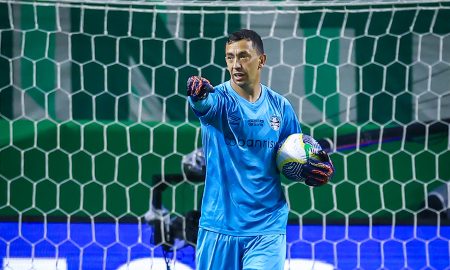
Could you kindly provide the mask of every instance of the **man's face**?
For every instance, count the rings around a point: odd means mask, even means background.
[[[258,55],[256,48],[253,47],[252,41],[245,40],[242,40],[225,45],[225,57],[227,65],[227,68],[230,74],[232,81],[241,88],[245,88],[252,87],[260,82],[260,73],[261,69],[265,62],[265,54]]]

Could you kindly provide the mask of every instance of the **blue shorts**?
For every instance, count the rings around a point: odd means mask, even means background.
[[[265,270],[269,269],[274,270],[283,270],[286,256],[286,234],[274,234],[254,236],[233,236],[214,232],[201,228],[199,229],[196,256],[196,270],[239,270],[243,269],[248,270]]]

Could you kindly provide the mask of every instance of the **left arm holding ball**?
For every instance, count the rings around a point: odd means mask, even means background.
[[[313,158],[309,158],[306,164],[304,164],[301,172],[302,176],[306,179],[305,183],[310,186],[320,186],[328,183],[333,176],[335,170],[331,160],[328,154],[325,151],[321,150],[316,154],[319,158],[318,160]]]

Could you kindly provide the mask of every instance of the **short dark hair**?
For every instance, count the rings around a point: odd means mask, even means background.
[[[259,34],[252,30],[246,29],[241,29],[241,30],[231,33],[228,37],[227,43],[225,44],[229,44],[242,40],[247,40],[252,41],[253,46],[254,46],[258,53],[259,55],[264,54],[264,48],[262,40]]]

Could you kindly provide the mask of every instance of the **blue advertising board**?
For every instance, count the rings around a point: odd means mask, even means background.
[[[151,244],[152,228],[146,224],[114,223],[77,223],[1,222],[0,227],[0,259],[4,269],[30,269],[31,264],[35,270],[46,269],[70,270],[81,269],[92,270],[103,269],[107,270],[142,269],[167,269],[162,247],[156,247]],[[445,270],[450,264],[450,252],[449,248],[450,226],[373,225],[375,226],[357,225],[346,226],[338,225],[329,225],[325,227],[316,225],[289,225],[287,230],[288,254],[286,269],[399,269],[407,268],[412,269],[432,268]],[[171,269],[187,270],[195,268],[195,251],[193,247],[187,246],[169,254]]]

